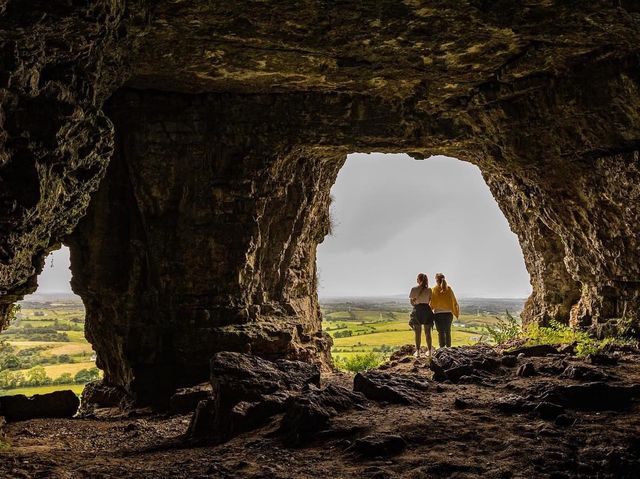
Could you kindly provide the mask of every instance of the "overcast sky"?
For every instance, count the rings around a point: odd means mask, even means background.
[[[459,160],[440,156],[418,161],[406,155],[370,154],[350,155],[332,190],[334,231],[318,248],[318,261],[321,297],[344,296],[370,296],[407,293],[414,284],[417,273],[426,272],[432,283],[435,273],[441,271],[459,296],[505,297],[527,297],[530,292],[529,276],[526,271],[520,246],[476,166]]]
[[[47,257],[44,268],[38,279],[38,288],[36,293],[73,293],[69,284],[71,277],[69,254],[69,251],[67,247],[62,248],[53,252]]]
[[[526,297],[530,292],[529,278],[524,266],[520,247],[476,166],[452,158],[436,157],[417,162],[406,155],[357,154],[350,155],[332,190],[335,231],[317,248],[321,296],[367,296],[405,294],[414,283],[416,274],[422,271],[428,273],[431,282],[436,271],[443,271],[459,296],[508,297]],[[50,255],[39,279],[38,293],[70,293],[69,250],[64,247]]]

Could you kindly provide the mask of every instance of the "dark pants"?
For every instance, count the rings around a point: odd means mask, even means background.
[[[449,312],[447,313],[436,313],[434,322],[438,331],[439,347],[451,347],[451,328],[453,320],[453,314]]]

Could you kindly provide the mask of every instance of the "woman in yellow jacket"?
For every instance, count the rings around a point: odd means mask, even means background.
[[[432,289],[430,305],[435,315],[434,320],[435,325],[438,331],[439,343],[440,347],[451,347],[451,328],[453,320],[453,316],[459,318],[459,306],[453,291],[447,284],[444,273],[436,273],[436,284]]]

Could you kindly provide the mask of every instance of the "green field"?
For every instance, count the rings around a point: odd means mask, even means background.
[[[84,384],[72,384],[68,385],[60,385],[40,386],[9,389],[0,390],[0,396],[23,394],[27,396],[31,396],[37,394],[44,394],[60,390],[71,390],[79,396],[84,388]]]
[[[373,301],[359,300],[359,302],[336,302],[322,305],[323,328],[333,339],[332,356],[338,360],[348,358],[360,354],[374,352],[386,356],[403,345],[414,344],[414,333],[408,325],[410,310],[408,306],[398,302],[377,303]],[[477,300],[476,303],[463,308],[460,317],[454,321],[452,332],[452,346],[468,345],[487,340],[485,326],[497,324],[499,317],[504,317],[506,309],[514,306],[512,300],[503,303],[499,300]],[[437,331],[433,330],[433,346],[438,347]],[[489,311],[481,311],[482,307]],[[425,342],[423,332],[423,347]]]
[[[95,367],[95,355],[93,349],[84,336],[84,309],[80,299],[72,299],[62,302],[37,302],[25,301],[17,311],[8,329],[0,334],[0,395],[17,394],[33,395],[64,389],[69,389],[79,393],[83,388],[85,383],[98,377],[99,373]]]

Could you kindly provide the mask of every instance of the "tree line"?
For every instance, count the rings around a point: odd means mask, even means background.
[[[67,384],[84,384],[99,379],[100,375],[100,370],[96,367],[79,370],[74,376],[70,373],[64,373],[55,379],[50,378],[43,366],[36,366],[26,371],[12,371],[6,370],[0,371],[0,389],[13,389],[23,387],[41,386]]]

